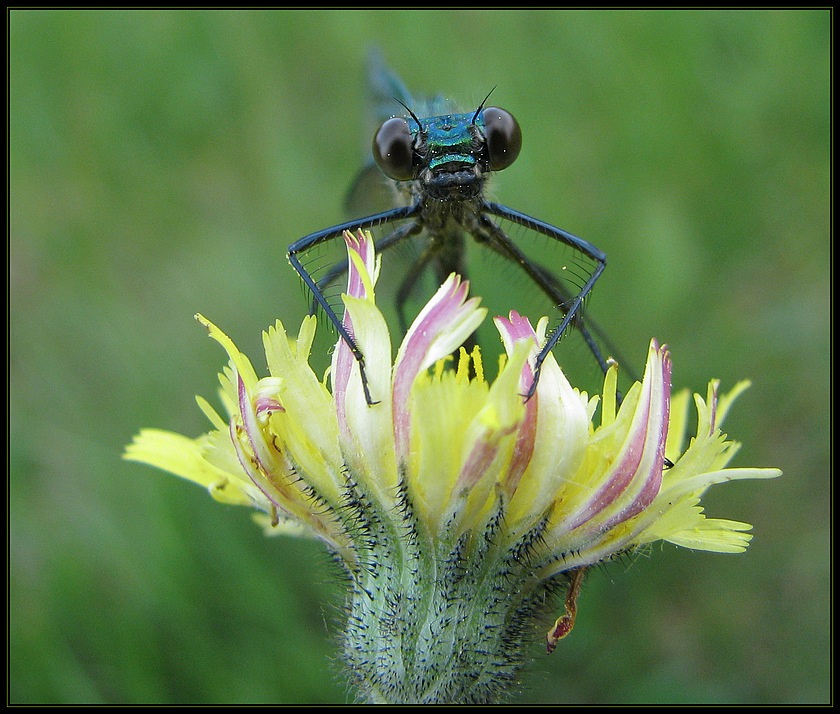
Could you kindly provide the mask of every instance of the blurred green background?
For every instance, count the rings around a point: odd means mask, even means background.
[[[260,331],[278,317],[294,327],[306,309],[300,286],[284,255],[290,241],[341,220],[343,195],[361,162],[365,55],[375,44],[415,92],[441,92],[473,106],[495,85],[494,101],[516,113],[526,135],[522,156],[494,185],[496,199],[590,239],[610,256],[590,306],[620,345],[641,362],[650,336],[668,342],[674,351],[674,385],[702,391],[712,376],[728,387],[746,376],[755,383],[726,421],[728,433],[745,444],[733,465],[781,467],[783,479],[716,486],[706,500],[709,515],[753,522],[755,541],[743,556],[712,555],[667,547],[598,569],[587,580],[576,630],[549,658],[537,637],[519,701],[558,703],[825,703],[830,701],[830,454],[829,445],[830,11],[10,11],[9,16],[10,341],[9,700],[13,703],[324,703],[349,701],[334,663],[339,599],[329,561],[316,542],[264,538],[245,510],[220,506],[191,484],[120,458],[123,447],[142,426],[157,426],[196,436],[207,427],[192,395],[213,396],[223,353],[192,318],[197,310],[213,319],[261,366]]]

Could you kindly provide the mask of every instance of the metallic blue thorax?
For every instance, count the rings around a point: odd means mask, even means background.
[[[480,137],[483,132],[483,119],[480,113],[473,123],[474,112],[465,114],[451,114],[423,119],[428,168],[433,171],[439,166],[455,162],[463,164],[473,165],[477,163],[476,149],[480,146]],[[415,137],[418,132],[414,130]]]

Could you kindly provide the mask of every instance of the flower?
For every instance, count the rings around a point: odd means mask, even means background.
[[[417,317],[392,360],[390,337],[373,292],[379,267],[370,234],[347,235],[349,270],[343,325],[364,357],[365,371],[345,340],[338,340],[328,379],[321,380],[308,365],[316,318],[306,317],[295,340],[279,321],[262,336],[270,376],[259,379],[251,363],[215,325],[197,316],[228,354],[229,364],[220,376],[224,418],[199,397],[213,429],[196,440],[161,430],[144,429],[125,450],[126,459],[148,463],[201,484],[219,501],[256,507],[268,533],[291,532],[318,537],[340,558],[350,576],[344,656],[360,697],[371,702],[474,702],[498,699],[521,667],[533,620],[544,615],[546,597],[568,584],[564,613],[548,632],[549,652],[571,628],[585,568],[661,539],[696,550],[743,552],[751,537],[748,523],[706,517],[699,500],[710,485],[736,479],[776,477],[778,469],[727,468],[739,446],[719,430],[726,412],[746,383],[723,396],[713,380],[705,398],[695,395],[698,429],[684,449],[689,393],[671,394],[671,361],[667,348],[651,341],[643,381],[634,385],[618,405],[615,365],[606,374],[602,398],[572,388],[552,355],[544,361],[534,396],[523,399],[534,379],[533,361],[545,337],[547,318],[535,325],[516,313],[495,319],[505,350],[496,379],[488,382],[480,349],[463,350],[453,370],[445,363],[486,316],[478,298],[468,296],[468,283],[452,273]],[[600,401],[600,423],[593,422]]]

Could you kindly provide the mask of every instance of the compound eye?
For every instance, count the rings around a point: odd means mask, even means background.
[[[404,118],[395,117],[386,121],[379,129],[374,137],[372,147],[373,155],[377,164],[386,175],[394,180],[403,181],[415,178],[413,140],[408,123]]]
[[[484,132],[486,140],[491,170],[496,171],[504,169],[511,165],[519,155],[522,143],[522,136],[520,127],[516,119],[506,110],[496,107],[488,107],[483,110]]]

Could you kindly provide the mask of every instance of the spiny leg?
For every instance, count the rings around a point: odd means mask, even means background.
[[[603,373],[607,372],[609,365],[598,344],[580,314],[584,300],[605,267],[605,261],[598,261],[596,256],[596,268],[575,297],[550,270],[532,261],[510,238],[503,229],[483,214],[479,224],[482,231],[481,238],[482,244],[514,262],[529,276],[538,287],[565,314],[560,324],[551,334],[535,359],[534,368],[534,379],[525,396],[530,399],[536,389],[542,365],[547,356],[570,324],[578,330]],[[538,231],[550,237],[555,237],[545,231]],[[526,223],[522,223],[528,227],[534,227]]]
[[[411,222],[399,227],[386,236],[374,242],[375,253],[380,254],[405,239],[420,232],[423,227],[415,222]],[[349,268],[347,260],[343,260],[331,266],[326,273],[317,279],[316,284],[322,295],[335,282],[347,274]],[[316,314],[319,305],[323,305],[315,293],[313,295],[309,314]]]
[[[341,237],[345,230],[351,231],[360,230],[406,218],[412,218],[417,212],[417,206],[412,206],[394,210],[359,221],[353,221],[308,236],[296,242],[289,247],[287,258],[313,296],[313,312],[319,304],[327,317],[336,329],[340,337],[347,345],[359,365],[361,381],[367,404],[372,405],[378,403],[370,393],[364,355],[353,337],[338,317],[322,290],[347,271],[346,263],[342,265],[338,264],[329,269],[327,275],[316,281],[303,265],[298,256],[303,254],[311,247]],[[395,229],[390,235],[375,243],[375,250],[384,251],[408,237],[420,232],[423,226],[418,220],[413,220]]]

